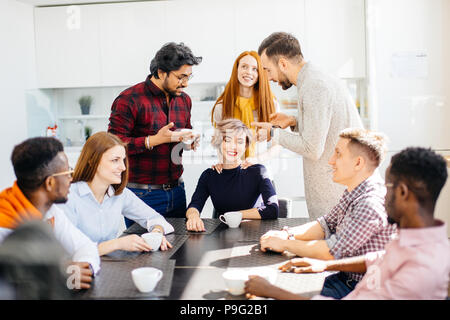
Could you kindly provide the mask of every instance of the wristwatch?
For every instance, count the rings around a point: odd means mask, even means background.
[[[287,232],[288,236],[288,240],[295,240],[295,237],[293,233],[291,233],[288,226],[284,226],[282,230]]]

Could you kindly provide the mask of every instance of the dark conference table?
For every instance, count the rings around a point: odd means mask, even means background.
[[[221,274],[229,268],[251,268],[264,266],[274,268],[291,258],[292,254],[286,253],[264,252],[260,251],[259,240],[260,236],[269,230],[279,230],[284,226],[295,226],[310,222],[305,218],[282,218],[274,220],[243,220],[239,228],[233,229],[215,219],[203,219],[208,232],[202,233],[186,232],[184,218],[167,218],[168,222],[174,226],[175,232],[166,236],[175,247],[167,251],[159,251],[147,253],[133,253],[122,251],[118,251],[102,257],[101,270],[94,280],[92,287],[88,290],[83,290],[75,296],[80,299],[157,299],[180,300],[244,300],[246,295],[234,296],[228,293]],[[316,274],[305,274],[283,273],[279,272],[275,284],[285,289],[310,297],[320,292],[325,277],[332,273],[328,272]],[[152,293],[140,293],[135,287],[131,278],[131,271],[136,267],[151,266],[162,270],[165,274]],[[135,223],[125,231],[123,235],[134,233],[139,234],[147,231]]]

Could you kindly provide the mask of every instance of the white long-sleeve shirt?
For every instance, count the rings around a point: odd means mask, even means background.
[[[44,217],[44,221],[49,220],[53,220],[53,230],[56,238],[71,257],[74,262],[88,262],[92,267],[94,274],[97,274],[100,269],[100,260],[97,245],[71,223],[71,221],[67,218],[62,210],[53,205],[52,205]],[[14,229],[0,228],[0,244]]]
[[[72,183],[67,203],[57,205],[59,206],[76,227],[77,227],[93,241],[97,243],[103,242],[108,240],[115,239],[118,235],[124,216],[136,222],[146,229],[151,230],[153,226],[158,225],[163,226],[165,235],[174,231],[173,226],[166,221],[165,218],[145,203],[126,187],[120,195],[114,195],[114,189],[110,186],[102,202],[98,202],[88,184],[83,181]]]

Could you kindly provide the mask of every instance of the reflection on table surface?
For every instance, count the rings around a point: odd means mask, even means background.
[[[76,298],[89,299],[166,299],[174,300],[183,299],[203,300],[232,299],[245,299],[245,295],[235,296],[228,294],[222,275],[228,268],[237,268],[248,269],[265,266],[277,270],[276,285],[288,290],[308,296],[320,293],[325,277],[332,273],[306,274],[282,273],[276,268],[293,256],[289,253],[261,252],[259,246],[259,237],[269,230],[279,230],[285,226],[295,226],[310,222],[305,218],[282,218],[274,220],[243,220],[239,228],[232,229],[222,223],[218,224],[211,220],[211,225],[215,225],[211,233],[202,234],[184,231],[179,227],[186,222],[184,218],[172,218],[167,220],[175,225],[176,232],[166,236],[174,246],[171,250],[146,253],[138,253],[118,251],[102,257],[101,270],[94,280],[91,289],[76,294]],[[135,288],[131,278],[131,270],[145,266],[155,267],[162,270],[164,275],[153,292],[146,294],[142,294]],[[143,233],[139,225],[135,224],[123,233]]]

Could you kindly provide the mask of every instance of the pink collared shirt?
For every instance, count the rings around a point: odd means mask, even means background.
[[[436,220],[436,226],[427,228],[398,229],[398,234],[394,240],[387,244],[384,251],[372,252],[365,255],[367,270],[365,275],[352,292],[342,299],[348,300],[363,299],[367,300],[380,299],[418,300],[423,299],[446,299],[448,292],[448,288],[450,268],[450,248],[446,226],[442,221]],[[316,296],[313,299],[323,299],[328,297]]]

